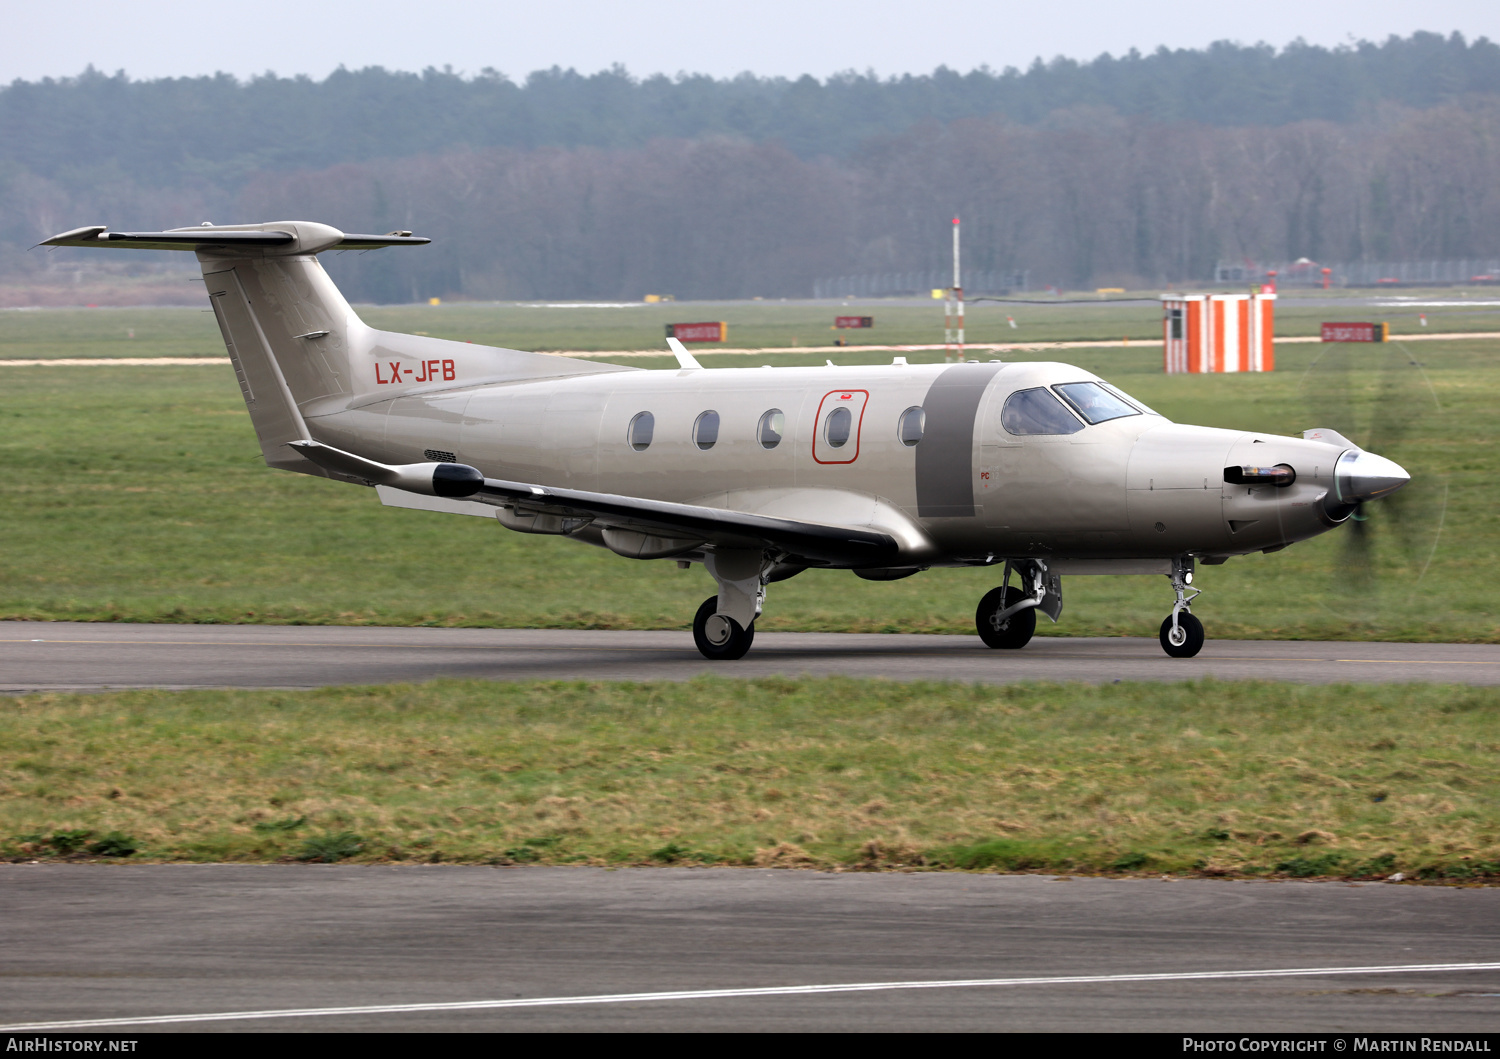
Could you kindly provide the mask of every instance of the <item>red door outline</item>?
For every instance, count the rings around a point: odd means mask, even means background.
[[[813,457],[816,463],[827,465],[854,463],[858,457],[863,416],[868,403],[869,391],[862,389],[830,391],[821,399],[814,426]],[[844,451],[847,445],[838,449],[829,449],[823,437],[825,409],[830,413],[836,405],[851,406],[858,403],[858,414],[855,418],[853,434],[853,453],[846,459],[824,459],[819,456],[820,451],[827,455]]]

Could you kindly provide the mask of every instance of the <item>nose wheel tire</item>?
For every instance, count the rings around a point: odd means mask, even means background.
[[[693,632],[695,644],[702,655],[709,660],[735,660],[743,657],[751,647],[754,637],[754,623],[747,629],[742,627],[732,618],[718,613],[718,596],[713,596],[705,600],[696,613],[693,624]]]
[[[1169,656],[1179,658],[1189,658],[1198,654],[1206,640],[1203,624],[1186,610],[1178,614],[1178,628],[1174,630],[1170,615],[1162,624],[1158,635],[1162,648]]]
[[[1007,607],[1028,598],[1020,589],[1013,587],[993,589],[982,598],[976,612],[976,628],[981,639],[989,648],[1004,649],[1019,649],[1024,647],[1033,636],[1036,624],[1035,608],[1023,609],[997,621],[996,616]]]

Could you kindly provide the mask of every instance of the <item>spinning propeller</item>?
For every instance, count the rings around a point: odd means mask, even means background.
[[[1422,445],[1434,434],[1443,408],[1420,362],[1399,342],[1378,345],[1334,344],[1325,345],[1303,376],[1301,387],[1311,419],[1325,429],[1305,435],[1359,446],[1339,459],[1334,500],[1348,502],[1331,508],[1335,516],[1347,511],[1349,527],[1344,533],[1335,578],[1348,592],[1369,593],[1377,587],[1377,574],[1393,574],[1415,585],[1424,576],[1438,545],[1447,503],[1447,484]]]

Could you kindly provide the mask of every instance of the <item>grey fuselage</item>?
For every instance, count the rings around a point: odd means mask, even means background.
[[[1334,526],[1323,504],[1341,448],[1318,441],[1179,424],[1147,412],[1084,427],[1073,434],[1015,436],[1001,427],[1000,409],[1015,390],[1098,378],[1066,363],[1042,363],[628,370],[465,387],[408,356],[439,377],[428,387],[405,382],[399,397],[370,393],[327,414],[306,416],[315,439],[394,464],[446,457],[476,467],[488,477],[824,522],[872,525],[894,531],[908,559],[928,566],[1006,558],[1132,559],[1231,555],[1284,546]],[[1278,465],[1296,469],[1292,486],[1227,484],[1223,470],[1232,465]],[[853,436],[836,450],[820,435],[830,403],[843,400],[855,412]],[[925,435],[916,446],[904,445],[897,431],[903,411],[925,408]],[[757,437],[760,418],[774,408],[785,414],[781,443],[767,449]],[[694,442],[694,423],[710,409],[721,417],[716,443],[704,450]],[[638,451],[627,436],[632,418],[643,411],[655,417],[650,445]],[[352,371],[392,372],[377,355]]]

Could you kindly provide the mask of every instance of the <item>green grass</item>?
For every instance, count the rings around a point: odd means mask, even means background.
[[[234,861],[315,860],[619,864],[684,863],[1275,875],[1390,875],[1462,878],[1500,875],[1500,689],[1432,686],[1312,687],[1259,682],[985,687],[839,679],[699,679],[685,684],[436,682],[424,685],[290,691],[142,692],[30,696],[0,701],[0,856]]]
[[[526,349],[603,350],[663,349],[665,323],[721,319],[730,325],[728,346],[738,348],[829,346],[841,335],[852,344],[929,344],[943,341],[943,302],[852,300],[845,304],[790,302],[693,303],[605,308],[561,308],[466,304],[364,308],[360,314],[374,326],[393,331],[425,331],[435,336]],[[966,338],[973,343],[1043,342],[1081,340],[1161,339],[1162,313],[1159,302],[1049,305],[975,302],[966,307]],[[1277,336],[1318,335],[1321,321],[1346,318],[1389,321],[1395,334],[1421,333],[1418,312],[1428,312],[1428,332],[1500,331],[1500,307],[1413,309],[1330,308],[1299,305],[1298,294],[1277,302]],[[873,315],[876,325],[870,330],[835,332],[832,327],[834,315]],[[1500,300],[1493,289],[1466,292],[1441,291],[1432,300],[1491,302]],[[1367,292],[1335,292],[1342,301],[1371,295]],[[1155,299],[1158,292],[1137,292],[1134,297]],[[1427,300],[1424,292],[1402,292]]]
[[[942,341],[943,302],[862,300],[847,303],[763,302],[636,304],[615,307],[458,303],[437,306],[364,306],[358,311],[370,325],[384,329],[528,350],[663,350],[666,323],[721,319],[730,325],[728,346],[739,348],[827,346],[841,334],[852,342],[882,344],[924,344]],[[0,359],[28,358],[158,356],[222,356],[224,352],[212,314],[205,306],[194,308],[47,309],[0,312]],[[1161,338],[1161,309],[1155,303],[1038,305],[977,302],[968,305],[967,338],[974,343]],[[1389,321],[1397,334],[1422,333],[1417,313],[1427,312],[1429,332],[1500,331],[1500,311],[1492,306],[1438,308],[1342,309],[1299,304],[1308,296],[1290,293],[1277,304],[1277,335],[1316,335],[1321,321],[1339,318]],[[1400,292],[1423,300],[1495,302],[1494,289]],[[867,331],[834,332],[833,317],[840,314],[874,315],[876,327]],[[1318,292],[1317,297],[1353,301],[1374,291]],[[1154,298],[1157,292],[1140,292],[1136,296]]]
[[[679,572],[671,562],[634,562],[562,539],[509,533],[487,520],[383,508],[371,491],[266,469],[228,367],[133,369],[4,368],[0,450],[7,472],[0,480],[0,617],[58,620],[416,624],[580,628],[684,628],[713,583],[699,568]],[[1491,491],[1500,473],[1496,342],[1485,341],[1414,344],[1443,409],[1429,411],[1425,385],[1404,366],[1417,416],[1406,444],[1388,453],[1414,471],[1412,539],[1402,540],[1373,518],[1377,578],[1368,590],[1335,576],[1345,566],[1348,526],[1275,555],[1256,555],[1201,569],[1199,613],[1211,636],[1500,642],[1500,520]],[[971,632],[973,607],[994,580],[994,572],[935,570],[895,583],[867,583],[846,572],[814,571],[772,586],[760,629]],[[1248,376],[1163,376],[1156,352],[1128,350],[1072,350],[1067,359],[1114,381],[1178,421],[1287,433],[1311,426],[1306,369],[1321,348],[1283,347],[1277,373]],[[1067,578],[1062,624],[1041,623],[1042,634],[1154,635],[1171,599],[1162,578]],[[1347,429],[1362,438],[1379,377],[1356,371],[1357,415]],[[851,363],[889,358],[849,354],[834,359]]]
[[[226,356],[224,345],[212,311],[206,305],[193,308],[128,308],[0,310],[0,359],[25,359]]]

